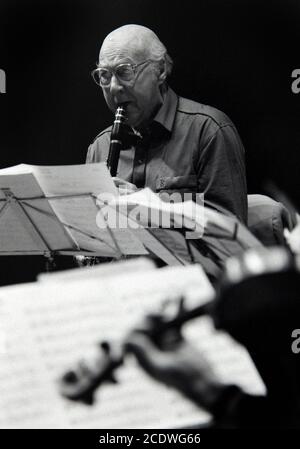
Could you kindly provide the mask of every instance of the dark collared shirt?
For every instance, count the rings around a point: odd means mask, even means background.
[[[212,107],[179,97],[168,87],[163,104],[158,112],[151,125],[140,140],[121,152],[118,167],[118,177],[133,183],[138,187],[149,187],[155,192],[204,193],[204,200],[213,203],[217,209],[224,208],[235,215],[243,222],[247,222],[247,193],[244,156],[244,148],[236,128],[228,117],[220,111]],[[86,163],[101,162],[106,161],[109,149],[111,126],[99,134],[88,150]]]

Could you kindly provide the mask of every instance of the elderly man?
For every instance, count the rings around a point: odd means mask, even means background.
[[[165,47],[150,29],[137,25],[127,25],[115,30],[106,37],[100,51],[98,68],[93,72],[93,77],[101,87],[106,102],[111,111],[115,112],[118,105],[123,105],[126,109],[128,136],[124,143],[125,150],[121,152],[118,169],[118,177],[138,188],[149,187],[155,192],[204,193],[204,200],[218,210],[227,211],[238,217],[242,222],[246,222],[247,210],[246,182],[244,160],[244,149],[236,128],[225,114],[212,107],[197,103],[177,96],[167,83],[167,79],[171,72],[173,63]],[[109,149],[111,127],[99,134],[88,150],[87,163],[106,161]]]

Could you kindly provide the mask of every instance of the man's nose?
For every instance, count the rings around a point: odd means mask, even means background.
[[[110,84],[110,91],[111,95],[115,95],[123,91],[123,86],[119,81],[115,74],[112,74],[112,76]]]

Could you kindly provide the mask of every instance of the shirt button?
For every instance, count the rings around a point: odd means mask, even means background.
[[[159,185],[158,183],[160,189],[165,188],[166,182],[164,178],[160,178],[159,181]]]
[[[142,164],[144,161],[141,159],[139,159],[138,162],[140,164]]]

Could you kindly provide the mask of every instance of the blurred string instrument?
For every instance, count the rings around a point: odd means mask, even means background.
[[[185,310],[184,299],[180,298],[177,305],[177,313],[170,318],[159,314],[153,321],[146,333],[159,345],[162,334],[171,329],[180,329],[185,323],[194,318],[204,315],[209,315],[213,320],[215,327],[226,331],[234,338],[245,346],[252,357],[267,385],[269,381],[268,374],[261,367],[261,361],[271,367],[272,379],[274,383],[274,376],[281,380],[280,360],[286,356],[286,351],[290,349],[290,326],[296,326],[300,310],[300,300],[297,301],[300,282],[299,262],[286,248],[275,247],[270,249],[264,248],[246,251],[241,257],[229,259],[224,271],[218,290],[214,299],[191,310]],[[58,382],[60,394],[69,399],[83,402],[90,405],[94,402],[94,391],[105,382],[116,382],[114,375],[115,370],[122,364],[126,355],[122,343],[116,344],[109,342],[102,342],[99,346],[99,351],[93,361],[81,361],[62,376]],[[262,347],[267,346],[269,351],[260,353]],[[291,317],[295,317],[295,323],[291,322]],[[274,336],[274,325],[278,329]],[[276,348],[275,353],[272,348]]]

